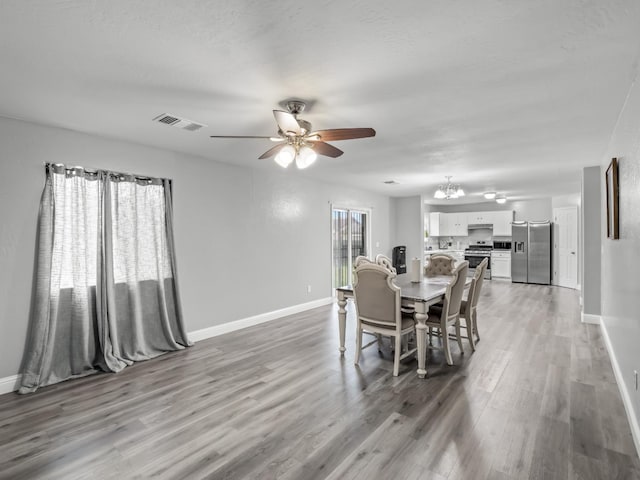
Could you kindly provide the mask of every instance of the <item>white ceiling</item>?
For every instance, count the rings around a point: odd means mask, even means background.
[[[275,162],[256,158],[273,145],[267,140],[209,139],[209,135],[273,135],[277,130],[271,111],[292,97],[307,100],[311,105],[302,116],[316,128],[373,127],[378,132],[375,138],[334,142],[346,154],[336,159],[322,158],[307,170],[286,172],[333,182],[341,182],[393,196],[431,194],[447,174],[463,185],[468,195],[462,203],[482,201],[481,192],[494,189],[515,200],[578,192],[581,167],[599,164],[640,60],[640,3],[636,0],[444,0],[274,1],[255,0],[216,2],[209,0],[1,0],[0,5],[0,115],[27,120],[198,155],[217,161],[276,170]],[[194,133],[150,121],[165,112],[209,125]],[[391,178],[400,185],[384,185]]]

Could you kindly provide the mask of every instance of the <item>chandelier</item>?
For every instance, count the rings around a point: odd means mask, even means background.
[[[439,185],[434,195],[434,199],[453,199],[461,197],[465,195],[463,190],[459,185],[453,184],[449,181],[453,176],[444,176],[447,180],[446,185]]]

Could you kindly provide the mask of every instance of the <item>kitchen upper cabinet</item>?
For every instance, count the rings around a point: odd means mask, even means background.
[[[447,222],[451,233],[448,234],[451,236],[468,236],[468,228],[467,213],[450,213],[446,214],[448,218]]]
[[[431,212],[429,219],[430,227],[429,236],[468,236],[468,226],[466,213],[453,213]]]
[[[468,236],[468,227],[467,218],[465,213],[440,213],[440,236]]]
[[[429,236],[435,237],[439,237],[441,234],[441,218],[443,214],[439,212],[431,212],[429,215],[429,228],[428,232]]]
[[[514,218],[514,211],[497,211],[491,213],[494,213],[493,226],[493,236],[512,236],[512,228],[511,224]]]
[[[494,221],[495,213],[499,212],[470,212],[466,213],[468,225],[493,225]]]
[[[445,236],[469,236],[468,230],[469,225],[483,225],[492,226],[493,230],[493,236],[511,236],[511,224],[514,218],[514,211],[490,211],[488,212],[468,212],[454,213],[432,212],[429,215],[429,235],[434,237]]]

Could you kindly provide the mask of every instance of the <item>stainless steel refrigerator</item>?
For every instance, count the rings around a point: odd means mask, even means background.
[[[511,274],[512,282],[543,284],[547,285],[551,284],[552,254],[552,225],[550,221],[538,222],[530,222],[521,221],[512,223],[512,255],[511,262],[512,270]]]

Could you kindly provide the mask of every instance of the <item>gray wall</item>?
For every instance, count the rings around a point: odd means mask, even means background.
[[[636,418],[640,418],[640,393],[635,390],[633,370],[640,370],[640,192],[640,84],[636,78],[619,118],[608,149],[601,162],[602,171],[605,172],[612,157],[619,158],[620,240],[606,239],[604,175],[600,183],[602,195],[601,203],[602,253],[602,281],[601,285],[602,301],[602,321],[609,335],[614,354],[620,369],[625,388],[629,394]]]
[[[386,197],[340,186],[311,181],[295,169],[282,170],[278,167],[261,169],[241,168],[207,159],[11,120],[0,118],[0,299],[0,378],[18,373],[26,334],[32,282],[37,213],[44,180],[44,161],[172,178],[174,182],[175,233],[183,309],[188,330],[192,331],[331,296],[330,205],[372,208],[372,236],[373,254],[390,252],[390,200]],[[312,285],[312,292],[308,295],[306,285]]]
[[[602,244],[601,233],[601,205],[600,184],[603,179],[600,166],[583,168],[582,185],[582,197],[581,201],[582,209],[582,232],[580,236],[582,241],[581,256],[582,271],[581,280],[583,307],[583,313],[597,316],[601,314],[601,263],[593,260],[599,258]]]
[[[424,248],[424,240],[423,219],[422,200],[420,196],[396,198],[391,199],[393,216],[395,220],[392,236],[393,240],[393,246],[400,245],[406,245],[407,249],[407,272],[410,271],[411,258],[417,257],[422,260]]]
[[[552,208],[559,208],[572,206],[576,206],[580,207],[581,203],[581,193],[577,193],[575,194],[558,196],[556,197],[552,197]]]

